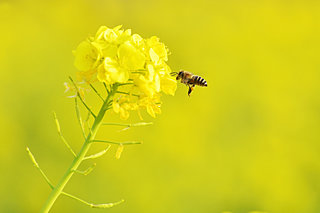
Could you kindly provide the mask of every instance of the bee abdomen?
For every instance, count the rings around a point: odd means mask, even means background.
[[[194,84],[197,85],[206,87],[207,85],[207,84],[206,80],[199,76],[193,76]]]

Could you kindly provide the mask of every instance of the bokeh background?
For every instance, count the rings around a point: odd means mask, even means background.
[[[269,0],[259,1],[241,0],[199,0],[195,1],[177,0],[152,1],[142,0],[58,0],[54,1],[0,0],[0,69],[1,73],[0,96],[1,137],[0,160],[0,212],[38,212],[49,194],[50,189],[28,158],[25,148],[29,146],[42,168],[53,182],[57,182],[72,161],[72,156],[59,139],[52,115],[53,109],[57,113],[64,135],[75,150],[79,150],[83,141],[76,119],[73,100],[65,97],[63,84],[69,76],[75,76],[72,52],[83,39],[92,34],[102,25],[113,27],[121,24],[146,38],[157,34],[170,50],[169,64],[173,70],[185,69],[204,77],[208,83],[208,88],[196,88],[191,97],[187,97],[187,88],[179,83],[175,97],[168,96],[163,98],[162,113],[156,120],[144,113],[145,121],[152,121],[155,125],[118,132],[119,127],[102,127],[97,138],[113,140],[142,140],[145,144],[126,147],[120,159],[115,159],[116,147],[112,147],[108,154],[97,160],[97,168],[88,176],[74,175],[65,190],[94,203],[112,202],[122,199],[126,200],[125,204],[106,210],[93,209],[62,195],[54,205],[52,212],[59,212],[162,213],[225,212],[242,213],[256,211],[272,213],[320,213],[320,62],[320,2],[312,0]],[[87,99],[96,110],[99,106],[98,99],[91,93]],[[108,112],[105,121],[119,121],[118,116]],[[139,122],[138,116],[133,113],[127,122]],[[93,146],[92,153],[106,147],[102,144]],[[86,168],[91,162],[87,162],[80,168]]]

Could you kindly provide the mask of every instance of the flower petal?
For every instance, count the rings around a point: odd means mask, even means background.
[[[146,60],[144,55],[140,50],[136,48],[128,41],[127,41],[119,47],[118,51],[118,55],[120,63],[122,66],[130,70],[144,69],[145,61]]]
[[[100,58],[100,55],[98,49],[88,41],[84,41],[80,43],[75,51],[74,50],[75,57],[74,66],[81,71],[87,71],[93,69]]]
[[[172,97],[175,93],[177,87],[177,83],[176,80],[170,77],[165,77],[161,78],[161,91],[162,91],[166,94],[172,95]]]

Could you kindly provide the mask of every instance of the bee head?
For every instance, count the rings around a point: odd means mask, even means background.
[[[178,74],[176,78],[176,80],[178,80],[182,78],[183,76],[183,72],[185,72],[181,70]]]

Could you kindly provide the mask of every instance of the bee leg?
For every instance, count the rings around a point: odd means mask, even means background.
[[[193,90],[195,86],[196,85],[189,85],[188,95],[190,98],[190,95]]]

